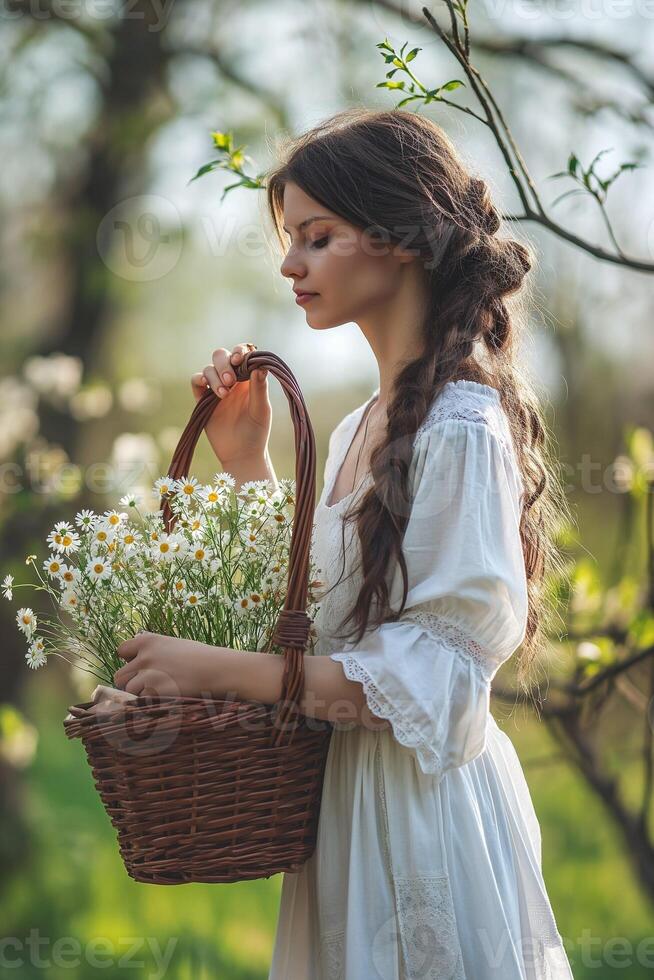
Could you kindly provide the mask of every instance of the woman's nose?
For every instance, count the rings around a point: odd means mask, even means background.
[[[298,255],[292,247],[288,251],[281,264],[280,269],[282,275],[286,277],[296,276],[300,279],[306,275],[306,267],[304,263],[300,261]]]

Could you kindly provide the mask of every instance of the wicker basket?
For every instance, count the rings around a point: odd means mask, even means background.
[[[285,662],[281,700],[272,706],[252,701],[142,696],[104,717],[88,710],[93,701],[73,706],[63,726],[69,739],[81,737],[100,797],[118,835],[119,848],[128,874],[137,881],[162,884],[238,881],[297,871],[314,852],[325,765],[332,732],[330,722],[302,715],[298,708],[304,685],[304,653],[308,643],[311,621],[306,612],[309,560],[315,498],[315,439],[303,398],[293,373],[274,352],[250,350],[236,369],[237,381],[246,380],[254,369],[266,368],[279,380],[287,396],[294,425],[296,457],[296,501],[291,542],[287,596],[271,641],[283,647]],[[173,479],[188,474],[195,446],[216,405],[217,397],[209,388],[196,405],[176,449],[168,474]],[[161,505],[167,528],[171,529],[175,519],[167,500]]]

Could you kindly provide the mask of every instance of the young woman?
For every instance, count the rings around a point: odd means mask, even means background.
[[[505,300],[519,288],[532,263],[530,254],[520,243],[497,235],[501,222],[483,181],[469,174],[444,131],[418,114],[397,110],[376,112],[355,108],[338,114],[292,142],[268,179],[267,199],[279,239],[286,250],[281,267],[315,331],[355,321],[371,346],[379,367],[379,385],[368,400],[345,416],[332,433],[314,524],[313,553],[325,588],[316,621],[318,656],[307,655],[303,712],[334,722],[324,781],[316,851],[298,873],[284,875],[270,980],[563,980],[572,976],[542,876],[540,828],[516,751],[489,711],[490,686],[497,669],[520,648],[518,678],[522,684],[542,647],[545,571],[559,562],[551,530],[567,505],[544,451],[546,432],[536,400],[516,365],[516,327]],[[128,661],[115,678],[134,693],[232,693],[274,704],[281,692],[281,657],[198,645],[145,633],[121,645],[118,652]],[[233,370],[247,344],[220,350],[191,381],[198,398],[209,384],[220,398],[207,434],[222,465],[239,480],[276,479],[267,448],[272,419],[265,372],[254,371],[249,381],[236,384]]]

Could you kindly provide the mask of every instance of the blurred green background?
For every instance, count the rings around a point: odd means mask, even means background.
[[[344,414],[364,401],[378,384],[374,358],[354,323],[325,332],[311,330],[280,271],[261,192],[238,190],[220,198],[230,175],[212,174],[189,185],[188,180],[211,155],[210,130],[233,131],[262,169],[274,161],[277,135],[297,131],[351,102],[389,108],[395,100],[376,85],[382,77],[377,42],[421,44],[420,75],[435,82],[453,77],[452,61],[436,37],[417,25],[420,7],[368,2],[259,3],[169,2],[54,4],[16,0],[0,16],[0,234],[3,248],[0,269],[0,573],[26,579],[25,555],[45,556],[45,535],[56,519],[71,518],[81,507],[112,507],[134,483],[163,474],[193,406],[189,376],[209,362],[214,348],[249,340],[282,356],[300,381],[317,437],[319,491],[329,434]],[[93,685],[58,661],[37,672],[27,670],[8,602],[0,607],[1,932],[7,960],[47,937],[12,975],[78,978],[125,976],[129,949],[143,977],[264,980],[270,960],[282,877],[228,885],[148,886],[127,877],[80,744],[66,741],[61,724],[68,704],[86,699]],[[521,356],[542,397],[556,441],[578,527],[570,542],[574,571],[566,622],[571,636],[552,638],[551,676],[577,679],[635,646],[652,642],[651,482],[654,405],[652,273],[601,260],[531,223],[515,224],[511,233],[535,247],[538,258]],[[545,880],[576,978],[642,978],[654,971],[652,808],[640,824],[626,820],[651,788],[651,657],[635,675],[599,692],[611,701],[592,703],[589,731],[600,778],[596,779],[530,710],[494,700],[493,712],[519,752],[541,824]],[[650,161],[653,19],[643,5],[590,7],[526,3],[474,7],[473,48],[548,201],[564,188],[546,180],[574,151],[588,161],[603,147],[615,148],[606,172],[623,160],[640,160],[643,166],[615,183],[608,207],[614,232],[628,254],[654,261],[654,199]],[[496,147],[480,126],[440,105],[424,110],[447,129],[473,170],[484,175],[504,212],[515,212],[515,193]],[[293,438],[285,395],[270,378],[274,415],[271,455],[278,476],[294,477]],[[601,210],[579,197],[556,206],[556,219],[580,236],[611,248]],[[217,468],[204,439],[193,472],[207,480]],[[99,492],[88,489],[106,461],[120,478]],[[163,968],[155,951],[171,952]],[[638,486],[635,470],[650,474]]]

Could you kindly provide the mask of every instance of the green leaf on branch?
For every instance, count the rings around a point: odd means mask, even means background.
[[[438,88],[437,91],[451,91],[466,84],[463,80],[459,79],[453,79]]]
[[[243,172],[243,167],[246,162],[253,163],[252,159],[244,153],[245,145],[234,147],[232,132],[214,131],[210,134],[215,148],[224,154],[223,159],[213,160],[202,166],[188,182],[190,183],[200,177],[217,169],[229,170],[240,178],[237,182],[230,184],[223,189],[221,200],[225,197],[227,192],[237,187],[244,187],[254,189],[260,189],[264,187],[264,173],[251,176]]]

